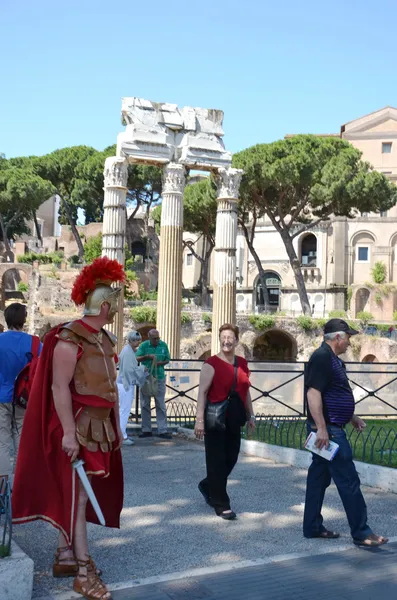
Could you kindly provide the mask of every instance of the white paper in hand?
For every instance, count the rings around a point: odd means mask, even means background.
[[[317,434],[315,432],[311,432],[308,437],[305,443],[304,448],[326,459],[327,460],[332,461],[339,449],[339,445],[337,443],[330,441],[329,442],[328,448],[324,448],[324,447],[320,450],[315,444],[317,438]]]

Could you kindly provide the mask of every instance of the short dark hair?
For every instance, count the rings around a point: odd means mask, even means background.
[[[20,303],[12,303],[5,309],[4,313],[4,317],[8,328],[22,329],[26,321],[27,315],[26,306]]]
[[[223,331],[232,331],[234,334],[237,341],[238,341],[239,337],[239,330],[238,326],[233,325],[229,323],[226,323],[219,328],[219,337]]]

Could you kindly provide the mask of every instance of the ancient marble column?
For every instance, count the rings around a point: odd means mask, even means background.
[[[185,167],[175,163],[169,163],[164,167],[163,176],[162,205],[160,239],[159,273],[158,286],[157,325],[161,337],[168,345],[171,358],[179,358],[180,352],[182,283],[183,249],[183,195],[185,183]]]
[[[125,256],[126,214],[126,200],[128,168],[128,161],[122,157],[110,157],[105,160],[104,179],[104,203],[102,255],[116,260],[124,266]],[[120,350],[123,342],[123,320],[124,292],[120,296],[119,311],[115,318],[114,323],[108,327],[118,339],[118,350]]]
[[[243,171],[238,169],[228,168],[221,168],[218,172],[217,184],[218,188],[217,197],[217,211],[214,265],[213,286],[212,340],[211,349],[212,354],[219,352],[219,340],[218,335],[219,327],[225,323],[235,324],[236,320],[236,248],[237,226],[237,206],[240,184]]]

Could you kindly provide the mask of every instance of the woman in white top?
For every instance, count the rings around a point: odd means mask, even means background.
[[[133,445],[134,443],[127,435],[126,429],[133,401],[135,389],[135,385],[142,386],[146,379],[146,369],[138,363],[135,354],[139,345],[142,340],[141,335],[136,331],[131,331],[127,336],[127,343],[122,350],[119,356],[119,373],[117,381],[118,387],[120,410],[120,425],[124,440],[123,445]]]

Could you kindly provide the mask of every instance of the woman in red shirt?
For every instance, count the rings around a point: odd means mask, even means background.
[[[205,408],[207,403],[215,403],[222,402],[227,399],[232,388],[235,378],[235,351],[238,341],[239,328],[230,324],[225,324],[219,329],[220,345],[220,352],[207,360],[202,368],[198,394],[195,433],[200,440],[204,437],[205,445],[207,476],[198,485],[199,489],[207,503],[214,508],[217,515],[226,520],[236,519],[236,514],[231,510],[229,497],[226,488],[228,478],[237,461],[240,448],[241,430],[238,424],[232,422],[232,416],[226,416],[226,429],[222,431],[205,431]],[[255,429],[255,417],[253,413],[252,402],[249,389],[250,385],[247,361],[241,357],[236,357],[237,375],[235,389],[244,405],[250,429]]]

